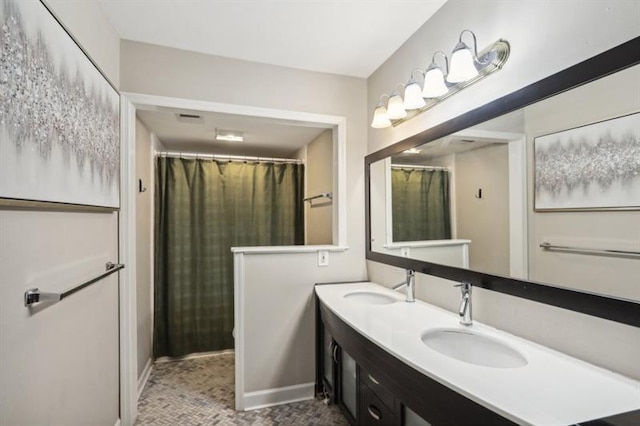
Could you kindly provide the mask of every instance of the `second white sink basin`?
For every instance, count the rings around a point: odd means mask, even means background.
[[[476,332],[472,330],[450,329],[434,329],[424,333],[421,338],[422,342],[430,348],[442,354],[461,361],[482,366],[498,368],[516,368],[525,366],[528,362],[524,356],[507,344],[488,336]]]
[[[348,300],[359,303],[363,304],[372,305],[383,305],[395,303],[397,301],[392,297],[382,293],[363,291],[358,291],[345,294],[343,297]]]

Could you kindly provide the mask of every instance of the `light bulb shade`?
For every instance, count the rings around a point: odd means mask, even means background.
[[[403,102],[402,98],[399,94],[395,94],[389,99],[387,109],[387,118],[394,120],[405,118],[407,114],[403,106]]]
[[[387,112],[387,108],[382,105],[375,108],[373,119],[371,125],[372,128],[385,128],[391,126],[391,122],[388,117]]]
[[[447,81],[451,83],[460,83],[469,80],[478,75],[478,71],[474,63],[474,57],[470,48],[464,43],[460,42],[454,49],[452,54],[451,59]]]
[[[444,76],[442,71],[439,67],[435,66],[433,67],[429,67],[425,75],[425,81],[424,88],[422,94],[423,98],[436,98],[440,97],[444,95],[449,91],[445,83]]]
[[[407,85],[405,89],[403,106],[405,110],[412,110],[421,108],[426,105],[426,104],[422,96],[422,90],[417,82],[413,81]]]

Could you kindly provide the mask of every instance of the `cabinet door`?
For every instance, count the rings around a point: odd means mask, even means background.
[[[367,385],[361,383],[360,390],[360,413],[359,424],[369,426],[395,426],[396,423],[394,413],[390,410],[386,406]]]
[[[336,345],[332,337],[329,333],[326,328],[323,327],[323,342],[322,365],[322,374],[324,381],[330,388],[331,391],[334,387],[334,352],[336,349]]]
[[[355,360],[345,351],[341,349],[340,362],[340,401],[345,410],[350,414],[353,419],[357,418],[357,376],[356,371],[357,369]]]
[[[403,419],[402,426],[431,426],[431,423],[425,420],[409,408],[405,406],[402,407],[403,415]]]

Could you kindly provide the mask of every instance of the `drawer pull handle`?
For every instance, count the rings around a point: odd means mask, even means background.
[[[333,349],[333,359],[336,364],[338,363],[337,354],[338,345],[336,344]]]
[[[369,374],[368,373],[368,377],[370,381],[377,385],[381,384],[374,378],[374,377]]]
[[[376,419],[374,420],[379,420],[381,419],[381,415],[378,409],[374,406],[373,405],[369,405],[368,407],[368,411],[372,418]]]

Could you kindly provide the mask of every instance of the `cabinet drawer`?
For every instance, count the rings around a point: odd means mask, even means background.
[[[388,409],[392,410],[394,409],[395,401],[394,395],[382,385],[378,381],[376,378],[376,373],[374,372],[370,373],[362,368],[360,368],[360,381],[369,387],[381,401],[385,404]]]
[[[361,382],[360,391],[360,415],[359,424],[363,426],[395,426],[395,421],[394,414],[374,393],[369,387]]]

